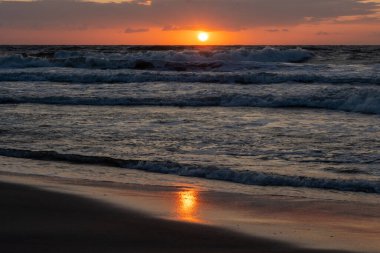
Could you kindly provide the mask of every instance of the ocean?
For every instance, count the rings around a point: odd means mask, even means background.
[[[275,193],[324,196],[331,193],[341,196],[353,196],[357,198],[380,195],[380,46],[231,46],[227,47],[167,46],[0,46],[0,159],[1,171],[16,173],[117,182],[155,184],[197,183],[226,191],[266,191]],[[36,166],[27,166],[24,159],[35,162]],[[82,164],[79,169],[69,164]],[[20,159],[16,167],[10,165]]]

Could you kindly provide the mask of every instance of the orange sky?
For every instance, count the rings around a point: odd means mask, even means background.
[[[154,0],[150,2],[139,0],[117,3],[109,3],[109,1],[96,1],[101,3],[62,0],[60,1],[42,0],[38,2],[14,1],[0,1],[0,44],[126,44],[171,45],[204,44],[197,40],[197,34],[201,29],[210,33],[210,38],[207,44],[219,45],[228,44],[352,44],[380,44],[380,17],[377,5],[380,1],[340,0],[321,0],[317,1],[301,0],[246,0],[193,0],[190,5],[184,0]],[[301,1],[310,2],[301,6],[296,3]],[[274,7],[267,2],[277,3],[279,6]],[[285,7],[294,4],[293,8]],[[210,12],[205,11],[206,6]]]

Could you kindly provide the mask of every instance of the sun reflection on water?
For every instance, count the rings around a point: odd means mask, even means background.
[[[195,190],[185,190],[187,191],[182,191],[178,192],[177,197],[177,201],[176,205],[177,213],[179,217],[179,219],[190,222],[197,222],[199,221],[197,217],[198,213],[198,204],[199,206],[198,200],[199,202],[198,192]]]

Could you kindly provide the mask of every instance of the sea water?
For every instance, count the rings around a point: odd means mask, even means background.
[[[127,46],[110,47],[102,46],[84,47],[40,46],[1,46],[0,51],[0,156],[68,163],[78,163],[91,166],[91,180],[100,180],[121,181],[122,171],[133,170],[136,176],[146,177],[147,173],[160,173],[160,181],[167,175],[168,180],[175,181],[185,177],[188,182],[202,179],[203,185],[219,183],[224,190],[230,185],[268,189],[295,189],[302,192],[317,191],[321,194],[332,192],[344,194],[380,195],[380,47],[362,46],[243,47],[161,47]],[[45,169],[42,165],[28,168],[28,174],[37,174],[86,177],[85,171],[59,174],[59,166]],[[158,184],[151,177],[146,183]],[[132,178],[124,178],[122,182],[131,182]]]

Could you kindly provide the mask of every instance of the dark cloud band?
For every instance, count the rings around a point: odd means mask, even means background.
[[[154,0],[150,1],[138,0],[120,3],[101,3],[70,0],[41,0],[32,2],[0,1],[0,23],[4,27],[12,28],[55,29],[77,29],[77,27],[96,28],[108,28],[121,27],[124,31],[126,27],[159,27],[165,30],[198,29],[205,28],[217,30],[239,30],[263,26],[288,26],[320,21],[345,16],[365,16],[373,14],[379,9],[379,4],[374,2],[365,2],[358,0],[236,0]],[[139,29],[129,28],[133,31]]]

